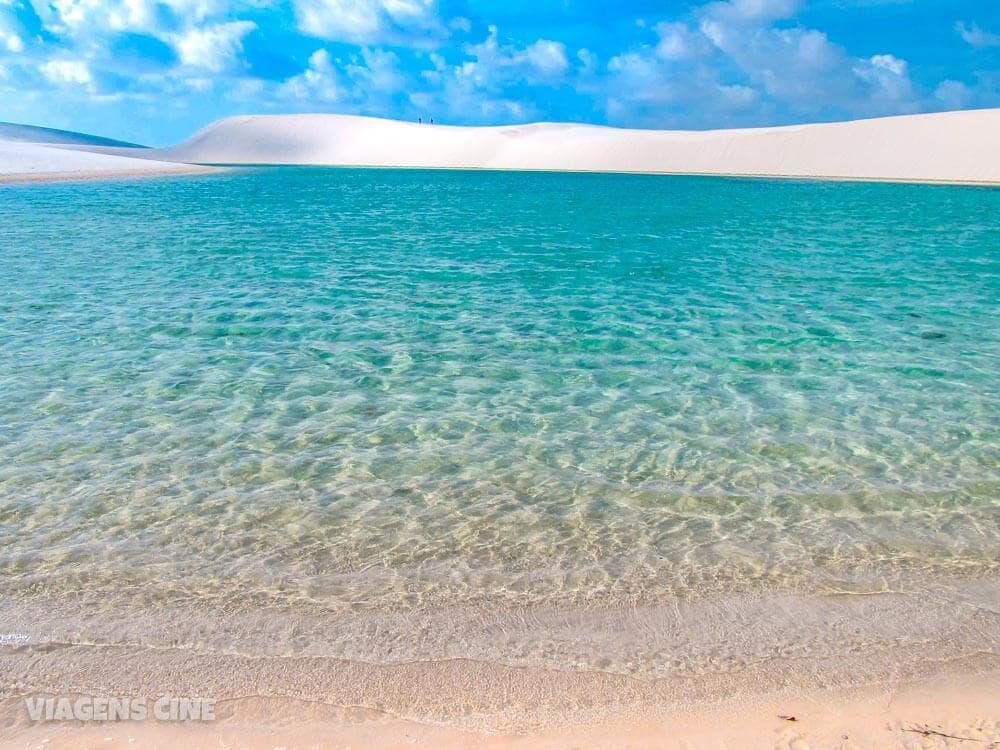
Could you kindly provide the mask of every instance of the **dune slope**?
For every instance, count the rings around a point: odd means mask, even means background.
[[[631,130],[567,123],[547,123],[493,127],[464,127],[421,124],[357,116],[332,114],[244,116],[219,120],[172,148],[150,149],[79,133],[0,123],[0,181],[191,172],[194,164],[270,164],[662,173],[1000,184],[1000,109],[991,109],[882,118],[849,122],[752,129],[700,131]]]
[[[146,148],[137,144],[88,134],[36,126],[5,122],[0,122],[0,141],[26,142],[40,144],[89,146],[131,148]]]
[[[219,164],[293,164],[402,167],[510,169],[753,175],[862,179],[1000,183],[1000,109],[891,117],[850,122],[739,130],[687,131],[628,130],[586,125],[546,123],[497,127],[459,127],[421,124],[345,115],[282,115],[234,117],[217,121],[177,146],[148,154],[164,160]]]
[[[90,150],[104,148],[100,146],[88,146],[73,142],[61,143],[38,143],[19,140],[5,140],[0,137],[0,182],[20,182],[46,180],[153,175],[207,171],[202,167],[157,160],[148,157],[148,150],[143,148],[115,149],[118,153],[112,154]]]

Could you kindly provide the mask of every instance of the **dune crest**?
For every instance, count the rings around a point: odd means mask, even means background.
[[[172,148],[145,148],[99,137],[0,123],[0,181],[156,174],[196,171],[191,165],[299,165],[371,167],[486,169],[720,175],[928,182],[1000,184],[1000,108],[903,116],[845,122],[748,129],[685,131],[624,129],[574,123],[550,123],[473,127],[423,124],[351,115],[322,114],[238,116],[218,120]]]
[[[68,145],[90,147],[108,147],[141,149],[146,147],[138,144],[89,134],[36,126],[5,122],[0,122],[0,141],[23,142],[50,145]]]
[[[159,159],[212,164],[285,164],[359,166],[750,175],[860,179],[1000,183],[1000,109],[902,116],[837,123],[750,129],[699,131],[666,131],[623,129],[577,124],[547,123],[493,127],[462,127],[422,124],[348,115],[275,115],[234,117],[217,121],[173,148],[153,151]]]

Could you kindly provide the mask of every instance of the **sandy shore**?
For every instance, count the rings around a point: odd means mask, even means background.
[[[376,709],[253,696],[221,702],[212,722],[167,722],[159,721],[99,723],[70,722],[30,723],[21,698],[11,698],[0,704],[0,747],[78,750],[84,748],[241,748],[267,750],[275,748],[351,748],[358,750],[390,748],[509,748],[513,749],[632,748],[736,749],[777,748],[785,749],[834,748],[845,750],[904,748],[1000,747],[1000,670],[960,677],[936,676],[847,691],[797,688],[692,706],[678,705],[656,711],[640,708],[611,719],[596,712],[590,720],[571,719],[547,727],[515,731],[480,731],[408,721]]]
[[[149,168],[103,170],[50,172],[11,174],[0,174],[0,184],[19,184],[108,180],[153,177],[184,176],[217,172],[218,168],[189,165],[181,168],[172,167],[163,169]]]
[[[429,747],[861,748],[988,746],[1000,740],[1000,664],[992,583],[956,584],[951,588],[908,595],[880,594],[763,598],[748,607],[710,601],[632,609],[487,613],[477,616],[439,608],[422,615],[319,615],[226,607],[213,612],[182,605],[122,610],[88,600],[61,613],[53,600],[8,598],[0,609],[6,640],[0,640],[0,747],[291,747],[336,748]],[[155,722],[112,724],[29,722],[24,699],[41,696],[141,697],[153,700],[163,695],[217,699],[216,721],[184,724]],[[322,640],[318,628],[334,628],[338,633]]]

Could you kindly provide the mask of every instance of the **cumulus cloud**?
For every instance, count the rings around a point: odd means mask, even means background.
[[[536,115],[537,111],[529,96],[520,90],[520,96],[512,96],[507,92],[516,89],[556,86],[566,80],[572,68],[565,45],[556,40],[540,39],[523,46],[500,41],[498,27],[489,25],[486,38],[481,42],[463,47],[464,60],[449,66],[441,55],[431,56],[432,68],[424,71],[422,77],[431,90],[413,92],[409,99],[418,112],[446,112],[459,119],[482,118],[498,121],[520,121]],[[596,66],[596,57],[582,49],[577,55],[582,66]]]
[[[530,68],[540,79],[551,80],[560,78],[567,70],[569,66],[564,43],[541,39],[526,48],[524,52],[524,56]]]
[[[133,0],[125,2],[102,2],[95,0],[53,0],[48,3],[35,0],[33,8],[47,30],[60,35],[96,35],[103,31],[147,30],[153,27],[155,22],[155,5],[145,0]]]
[[[300,30],[309,35],[334,41],[344,41],[359,44],[400,43],[404,41],[414,44],[425,44],[442,33],[442,25],[438,17],[435,0],[293,0],[297,19]]]
[[[34,11],[48,30],[57,34],[93,36],[108,31],[135,31],[155,34],[174,24],[196,24],[210,17],[223,15],[235,9],[230,0],[52,0],[48,3],[41,0],[31,0]]]
[[[656,55],[665,60],[689,60],[701,58],[710,52],[711,48],[704,35],[690,28],[687,24],[678,22],[665,22],[657,24],[654,28],[659,37],[659,41],[656,46]]]
[[[5,47],[20,54],[10,67],[25,88],[43,82],[63,86],[75,84],[80,92],[88,93],[90,101],[112,101],[125,97],[147,100],[156,95],[182,96],[182,91],[209,92],[215,84],[213,77],[237,73],[246,67],[241,59],[244,37],[257,27],[253,21],[229,18],[239,8],[247,8],[252,3],[271,0],[49,0],[0,0],[0,53]],[[4,4],[23,20],[20,34],[5,21]],[[30,36],[24,35],[24,24],[32,24]]]
[[[192,28],[170,37],[180,60],[184,65],[203,69],[209,72],[221,72],[232,66],[242,49],[242,38],[257,26],[251,21],[234,21]]]
[[[712,112],[728,120],[742,111],[761,120],[770,112],[790,112],[799,117],[837,116],[841,113],[872,115],[912,111],[919,106],[906,61],[887,53],[856,59],[821,31],[789,24],[801,4],[796,0],[730,0],[709,3],[695,9],[691,20],[662,22],[652,26],[658,38],[656,44],[639,46],[612,58],[608,66],[608,111],[617,121],[643,117],[667,116],[683,119],[681,109],[696,106],[701,113]]]
[[[333,58],[327,49],[321,48],[310,55],[306,69],[279,84],[274,94],[278,100],[294,100],[306,109],[336,104],[337,110],[391,116],[396,96],[407,87],[407,79],[400,67],[400,61],[393,51],[375,48],[362,48],[359,53],[343,58]]]
[[[348,63],[345,67],[346,74],[364,96],[381,95],[392,95],[405,87],[405,79],[400,69],[399,59],[394,52],[379,49],[363,48],[360,53],[360,59]]]
[[[47,61],[40,65],[40,70],[46,79],[58,85],[72,85],[91,86],[93,82],[92,74],[87,64],[81,60],[61,59]]]
[[[540,39],[523,48],[510,44],[501,44],[498,40],[498,28],[490,25],[487,38],[481,43],[467,46],[466,51],[471,59],[460,67],[458,73],[476,87],[492,91],[506,83],[522,81],[534,84],[557,82],[566,73],[569,67],[565,45],[560,42],[544,39]]]
[[[533,119],[588,119],[629,126],[716,127],[880,115],[934,109],[1000,104],[1000,79],[991,52],[1000,42],[998,31],[967,20],[938,31],[978,49],[973,70],[954,64],[936,78],[915,51],[911,62],[893,48],[867,50],[861,56],[822,29],[822,15],[812,3],[806,24],[806,0],[705,0],[676,14],[665,11],[636,22],[624,8],[609,40],[625,38],[619,46],[580,48],[584,38],[572,22],[539,34],[536,19],[520,27],[487,25],[490,16],[448,17],[443,9],[460,7],[435,0],[109,0],[0,0],[0,89],[11,113],[27,109],[23,102],[73,100],[75,113],[82,104],[123,99],[149,107],[168,98],[175,113],[186,108],[192,121],[240,110],[287,111],[325,110],[474,123],[523,121]],[[593,11],[571,3],[566,12],[593,23]],[[857,7],[861,0],[836,0],[836,7]],[[45,96],[59,86],[61,97]]]
[[[338,76],[332,64],[330,56],[326,49],[318,49],[309,57],[307,70],[289,79],[280,87],[278,92],[280,96],[302,100],[313,100],[323,102],[336,102],[340,97],[340,87],[338,81]]]
[[[539,114],[533,100],[533,92],[546,88],[559,86],[579,75],[591,75],[599,64],[596,55],[585,49],[577,50],[574,63],[563,42],[542,38],[523,45],[501,40],[498,28],[491,24],[483,41],[464,45],[458,58],[449,60],[437,52],[426,55],[429,66],[420,71],[419,80],[410,82],[406,99],[411,115],[427,118],[449,116],[453,121],[484,120],[499,122],[523,121]]]
[[[909,78],[907,62],[889,54],[873,55],[866,60],[857,61],[852,70],[858,78],[868,84],[865,94],[866,100],[860,107],[862,113],[866,107],[875,114],[894,113],[903,113],[916,111],[919,107],[913,84]]]
[[[962,82],[953,80],[947,80],[940,83],[936,88],[934,94],[935,99],[949,109],[957,110],[967,106],[974,96],[969,86]]]

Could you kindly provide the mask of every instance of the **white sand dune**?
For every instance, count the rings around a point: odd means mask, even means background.
[[[175,174],[204,171],[202,167],[147,158],[145,154],[135,157],[93,152],[88,150],[43,144],[0,140],[0,182],[11,182],[62,179],[83,179],[105,177]]]
[[[16,182],[61,179],[83,179],[103,177],[155,175],[206,171],[202,167],[153,159],[148,150],[138,146],[125,148],[108,144],[121,143],[96,136],[0,123],[0,182]]]
[[[882,118],[849,122],[752,129],[701,131],[665,131],[620,129],[588,125],[548,123],[493,127],[463,127],[422,124],[356,116],[327,114],[244,116],[219,120],[172,148],[154,149],[125,146],[91,136],[26,127],[15,141],[0,128],[0,181],[166,173],[190,170],[193,164],[313,165],[662,173],[1000,184],[1000,109],[991,109]],[[57,142],[31,143],[32,132]]]
[[[892,117],[840,123],[753,129],[702,131],[629,130],[585,125],[545,123],[502,127],[452,127],[341,115],[287,115],[234,117],[217,121],[175,147],[152,152],[160,159],[217,164],[277,164],[674,173],[996,183],[1000,182],[1000,109]]]
[[[89,146],[127,148],[145,148],[137,144],[78,132],[6,122],[0,122],[0,141],[26,142],[40,144]]]

